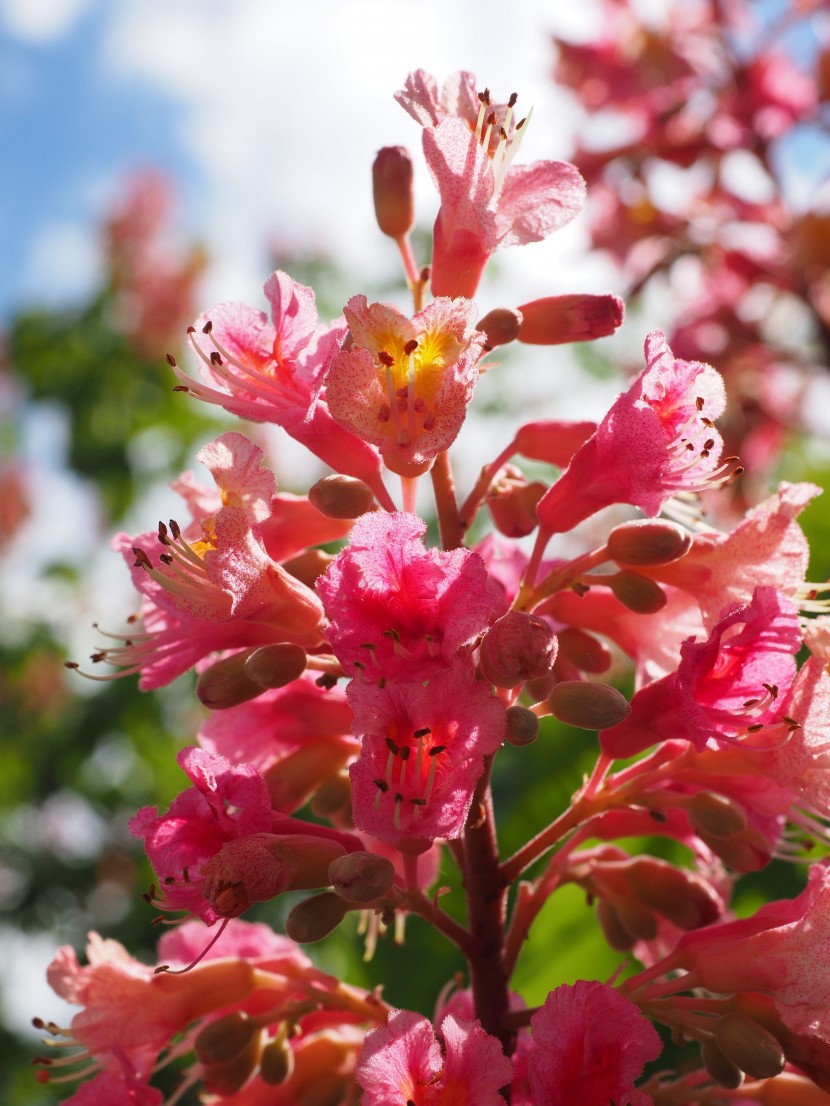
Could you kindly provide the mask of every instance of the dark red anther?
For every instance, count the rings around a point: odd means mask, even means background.
[[[395,363],[395,359],[391,354],[384,350],[378,352],[378,359],[380,363],[387,367],[392,367]]]
[[[414,353],[414,352],[418,347],[419,342],[415,339],[412,339],[406,343],[404,347],[404,353],[408,356]]]
[[[213,326],[212,321],[208,320],[203,326],[202,331],[206,335],[211,333]]]

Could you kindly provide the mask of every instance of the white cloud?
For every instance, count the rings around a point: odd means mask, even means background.
[[[322,0],[310,5],[266,4],[258,0],[127,0],[111,9],[106,58],[114,73],[140,76],[173,97],[178,105],[182,142],[205,176],[205,205],[194,221],[217,261],[208,291],[218,299],[259,298],[268,239],[324,248],[365,275],[389,265],[393,249],[374,227],[369,168],[379,146],[403,143],[417,153],[421,131],[391,98],[409,70],[421,66],[442,78],[457,68],[470,68],[500,96],[518,90],[521,104],[537,109],[521,154],[525,160],[564,155],[573,119],[551,83],[550,5],[542,0],[526,0],[521,19],[507,18],[504,4],[495,0],[449,4],[434,0],[349,0]],[[428,224],[438,206],[425,166],[420,165],[417,178],[420,217]],[[541,267],[550,272],[552,255],[536,253]]]
[[[0,21],[7,32],[28,41],[41,44],[55,39],[68,32],[91,5],[91,0],[0,0]]]
[[[18,295],[22,302],[33,299],[37,301],[64,305],[67,301],[77,303],[96,286],[100,276],[101,259],[96,229],[87,222],[78,220],[53,220],[41,224],[34,236],[20,284]]]

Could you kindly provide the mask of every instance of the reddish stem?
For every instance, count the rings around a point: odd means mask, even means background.
[[[461,547],[463,539],[463,533],[456,499],[454,483],[448,452],[444,451],[436,457],[431,470],[439,527],[443,549],[448,550]]]
[[[509,1027],[506,1020],[509,1008],[508,975],[504,956],[507,886],[501,874],[489,779],[493,756],[486,758],[485,771],[477,786],[465,834],[464,885],[466,889],[472,948],[468,956],[476,1015],[485,1031],[498,1038],[509,1057],[515,1046],[516,1031]]]

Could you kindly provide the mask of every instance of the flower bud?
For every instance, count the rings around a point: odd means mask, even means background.
[[[265,689],[264,685],[253,680],[246,670],[246,664],[251,652],[246,650],[219,660],[199,674],[196,685],[196,694],[202,704],[212,710],[221,710],[231,708],[261,695]]]
[[[641,614],[652,614],[662,609],[667,604],[667,597],[661,586],[649,578],[638,573],[624,569],[610,578],[609,585],[616,598],[631,611]]]
[[[311,799],[310,808],[317,817],[326,819],[341,825],[351,822],[351,785],[347,776],[335,775],[326,780],[315,792]]]
[[[691,872],[679,869],[664,861],[644,856],[635,858],[627,867],[627,877],[630,889],[642,901],[680,928],[688,930],[711,924],[718,920],[721,910],[717,897],[711,887],[700,877]]]
[[[528,482],[519,469],[509,464],[498,475],[491,485],[487,493],[486,502],[497,530],[511,538],[523,537],[533,532],[538,524],[535,509],[536,505],[547,489],[546,485],[539,481]]]
[[[536,741],[539,733],[539,719],[531,710],[519,705],[515,705],[508,708],[505,712],[505,740],[515,747],[524,747]]]
[[[635,939],[623,925],[614,906],[604,899],[598,899],[597,904],[597,919],[609,946],[617,951],[624,952],[629,951],[635,943]]]
[[[743,1084],[744,1075],[741,1069],[725,1056],[712,1037],[706,1037],[701,1044],[701,1060],[704,1068],[716,1083],[727,1089],[737,1089]]]
[[[698,793],[691,797],[685,806],[694,827],[716,838],[730,838],[743,831],[747,825],[746,815],[739,805],[729,798],[705,791]]]
[[[283,563],[283,567],[288,573],[309,587],[313,588],[319,576],[323,574],[334,559],[334,555],[326,553],[322,550],[313,548]]]
[[[482,672],[487,680],[499,687],[510,688],[526,680],[540,677],[550,672],[556,659],[557,649],[556,635],[549,623],[539,616],[517,611],[510,611],[495,622],[485,636],[480,647],[480,661]]]
[[[403,146],[383,147],[376,156],[372,169],[374,208],[378,225],[383,233],[396,240],[404,237],[411,229],[414,223],[413,166],[409,152]]]
[[[743,1013],[733,1012],[725,1015],[716,1022],[714,1029],[715,1040],[724,1055],[750,1076],[759,1079],[773,1078],[783,1070],[786,1058],[780,1043],[771,1032]]]
[[[486,344],[485,349],[490,350],[513,341],[518,337],[522,319],[521,312],[515,309],[507,308],[495,308],[489,312],[478,322],[476,329],[484,333],[486,337]]]
[[[619,297],[612,295],[571,294],[558,296],[545,297],[520,306],[523,321],[519,333],[519,340],[527,344],[548,345],[590,340],[610,335],[621,325],[624,317],[624,303]]]
[[[623,565],[662,565],[678,560],[687,554],[692,544],[692,535],[677,524],[665,520],[653,519],[639,519],[623,523],[613,529],[607,539],[608,556],[612,560]]]
[[[395,879],[395,870],[391,861],[384,857],[374,853],[357,851],[338,858],[329,867],[328,876],[336,894],[348,902],[364,905],[385,897],[392,889]]]
[[[319,511],[327,517],[335,519],[355,519],[374,508],[374,493],[364,481],[353,477],[340,474],[331,474],[319,480],[309,489],[308,496],[309,502]]]
[[[652,940],[658,935],[658,921],[654,913],[644,904],[636,899],[630,897],[615,900],[614,906],[621,925],[634,939],[647,941]]]
[[[246,1083],[258,1065],[261,1033],[260,1028],[252,1024],[244,1013],[236,1011],[212,1022],[202,1028],[194,1039],[194,1051],[204,1067],[204,1089],[212,1094],[227,1095],[233,1094]]]
[[[567,467],[574,453],[597,429],[597,423],[587,421],[569,422],[548,419],[527,423],[521,426],[515,435],[514,442],[516,452],[530,459],[545,462],[561,468]]]
[[[555,686],[548,700],[551,711],[556,718],[571,726],[592,730],[601,730],[619,724],[631,713],[629,704],[623,695],[614,687],[604,684],[596,684],[584,681],[563,681]]]
[[[285,686],[299,677],[306,668],[306,651],[301,647],[292,643],[279,643],[260,647],[249,654],[244,664],[245,674],[263,689],[272,689]]]
[[[577,627],[568,627],[557,633],[560,655],[566,658],[579,670],[593,674],[601,674],[609,669],[613,661],[613,656],[608,646],[592,635]]]
[[[294,1052],[284,1034],[280,1034],[266,1045],[261,1054],[259,1076],[268,1086],[276,1086],[286,1082],[293,1074],[295,1065]]]
[[[294,907],[287,917],[285,926],[287,935],[293,940],[299,943],[312,943],[323,939],[339,925],[347,911],[346,902],[333,892],[326,891],[305,900]]]

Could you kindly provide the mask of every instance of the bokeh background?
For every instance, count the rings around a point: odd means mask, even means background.
[[[28,1062],[39,1050],[32,1015],[65,1022],[70,1014],[44,984],[44,969],[59,943],[79,945],[94,927],[152,961],[151,911],[139,899],[151,876],[126,826],[139,805],[167,803],[182,787],[173,752],[192,741],[200,718],[188,677],[153,696],[141,696],[130,678],[93,686],[62,666],[95,650],[94,620],[117,632],[134,601],[108,539],[115,529],[144,530],[175,509],[167,484],[229,419],[174,393],[163,354],[180,353],[187,322],[210,303],[237,299],[261,306],[262,281],[278,265],[316,288],[321,315],[333,318],[356,291],[407,303],[395,251],[373,225],[369,166],[381,145],[419,146],[418,128],[391,99],[408,71],[421,66],[442,77],[468,67],[502,99],[515,89],[534,114],[521,157],[572,157],[588,178],[594,209],[547,242],[498,256],[478,298],[482,310],[554,293],[611,291],[626,297],[630,313],[618,334],[594,344],[505,352],[503,368],[487,376],[460,445],[462,480],[491,458],[492,442],[532,402],[533,416],[597,417],[636,365],[644,334],[659,325],[677,333],[687,353],[728,368],[734,437],[756,460],[743,496],[754,502],[776,478],[825,480],[829,467],[830,256],[827,19],[820,3],[762,0],[744,4],[523,1],[512,10],[492,0],[318,0],[303,5],[253,0],[0,0],[0,630],[0,1056],[0,1102],[44,1106],[65,1097],[35,1085]],[[496,789],[506,849],[514,847],[565,804],[592,747],[584,735],[560,727],[505,768]],[[403,951],[386,940],[368,965],[351,933],[320,950],[321,963],[367,985],[387,979],[387,998],[426,1011],[456,962],[415,920]],[[558,981],[609,975],[619,961],[585,923],[585,903],[567,892],[540,918],[516,979],[531,1003]],[[284,490],[303,491],[319,471],[286,436],[257,428]],[[813,579],[830,574],[830,516],[819,504],[804,517],[817,548]],[[416,166],[419,222],[426,233],[438,206],[426,170]],[[750,63],[771,51],[791,68],[764,82]],[[671,129],[681,101],[696,105],[690,127]],[[779,895],[793,890],[776,866],[767,877]],[[749,905],[765,888],[751,879],[742,894]],[[688,56],[689,34],[708,47]]]

